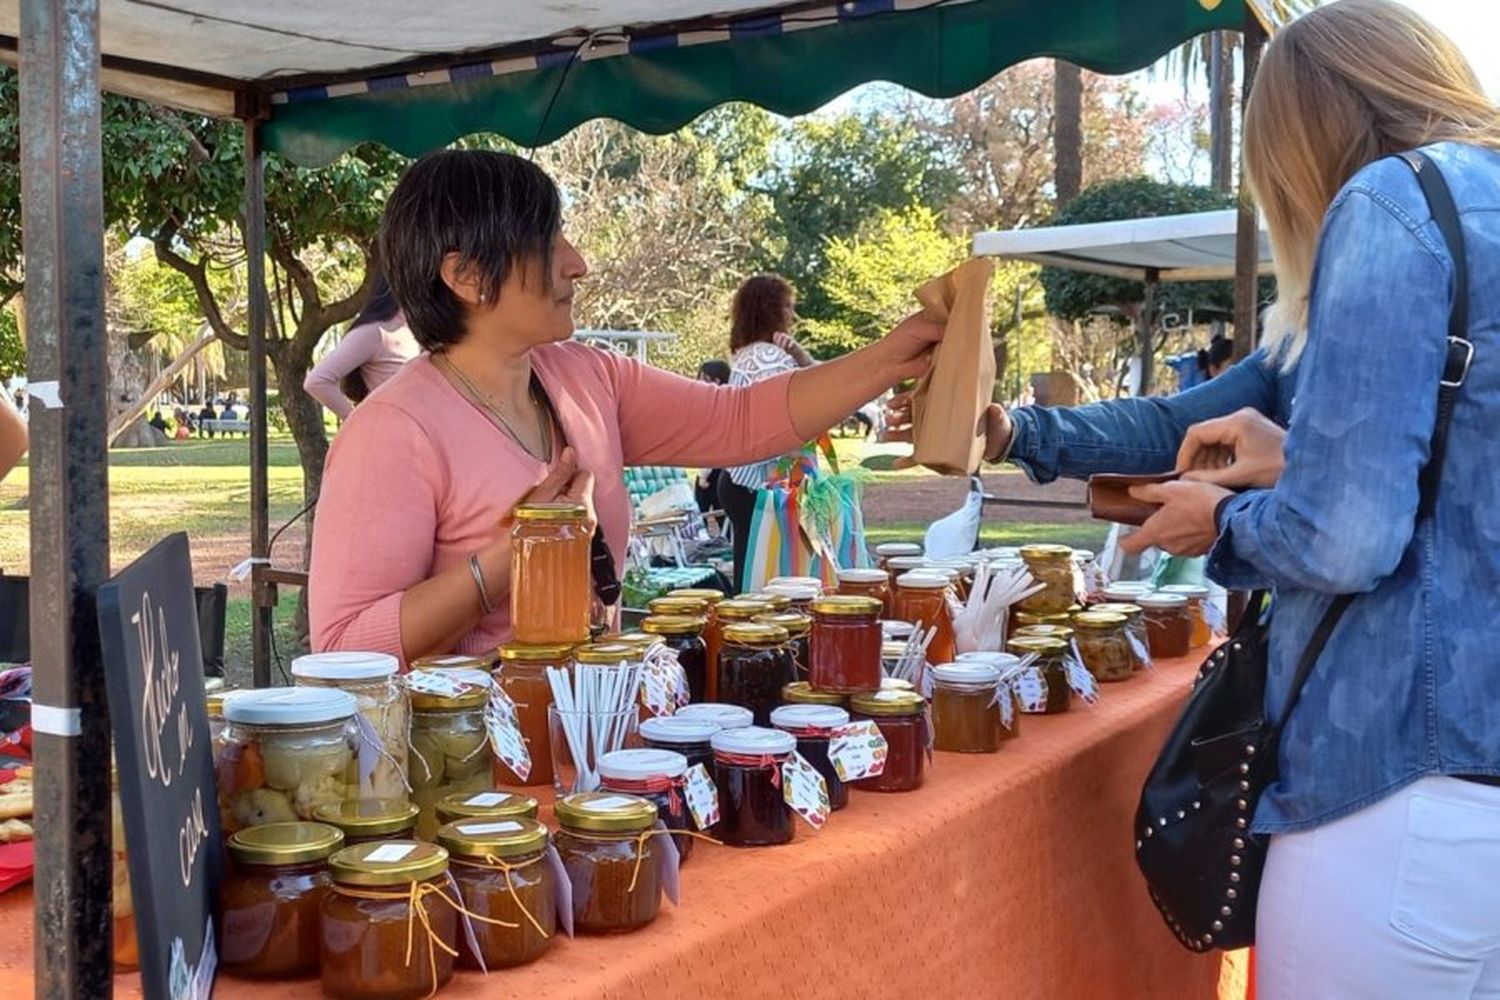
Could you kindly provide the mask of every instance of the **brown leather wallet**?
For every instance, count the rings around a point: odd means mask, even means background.
[[[1091,514],[1095,519],[1117,523],[1138,526],[1142,524],[1159,509],[1159,505],[1151,504],[1134,498],[1129,494],[1132,486],[1166,483],[1177,480],[1180,474],[1171,474],[1147,475],[1102,474],[1092,476],[1088,483],[1088,498]]]

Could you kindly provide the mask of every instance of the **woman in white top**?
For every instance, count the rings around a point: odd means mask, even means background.
[[[814,364],[812,357],[789,333],[796,320],[794,291],[786,280],[777,275],[756,275],[742,282],[732,302],[730,344],[732,355],[729,385],[740,387]],[[748,539],[758,490],[768,485],[775,466],[775,460],[730,468],[719,480],[719,503],[731,522],[733,533],[734,584],[741,590]]]
[[[421,352],[383,275],[378,275],[374,283],[368,301],[334,350],[310,371],[304,382],[305,390],[342,420],[347,419],[354,406]]]

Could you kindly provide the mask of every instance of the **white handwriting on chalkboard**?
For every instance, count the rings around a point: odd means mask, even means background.
[[[193,803],[187,818],[180,830],[179,837],[181,872],[182,881],[185,888],[190,887],[194,863],[198,853],[208,835],[206,824],[204,819],[201,789],[195,789]]]
[[[153,608],[149,592],[143,592],[141,611],[133,615],[131,621],[137,628],[144,681],[141,708],[141,730],[146,768],[150,776],[165,786],[171,786],[173,775],[169,761],[165,759],[162,744],[165,732],[170,723],[173,704],[179,689],[179,653],[168,648],[167,624],[164,612]],[[185,761],[186,747],[182,742],[182,731],[185,725],[190,734],[191,728],[185,712],[178,720],[181,755]],[[157,638],[159,634],[161,661],[157,662]]]

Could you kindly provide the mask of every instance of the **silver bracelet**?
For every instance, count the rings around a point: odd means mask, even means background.
[[[487,616],[493,613],[495,609],[489,597],[484,577],[477,553],[473,553],[469,557],[468,562],[471,573],[475,582],[483,615]]]

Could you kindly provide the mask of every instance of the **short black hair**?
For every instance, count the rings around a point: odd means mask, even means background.
[[[704,377],[718,384],[727,384],[731,374],[731,370],[729,364],[722,360],[714,359],[702,363],[699,370],[700,377]]]
[[[380,237],[381,265],[417,343],[431,351],[460,340],[464,333],[464,305],[443,282],[441,267],[446,254],[457,252],[463,264],[476,270],[483,295],[492,302],[512,268],[530,259],[540,259],[549,285],[552,245],[562,223],[559,191],[546,173],[529,161],[507,153],[472,150],[449,150],[427,154],[409,167],[387,201]]]

